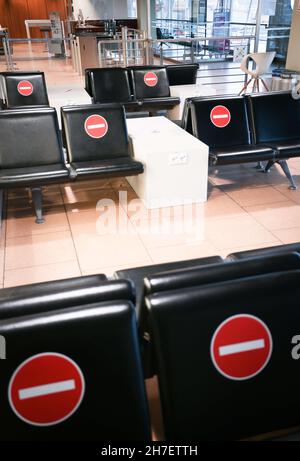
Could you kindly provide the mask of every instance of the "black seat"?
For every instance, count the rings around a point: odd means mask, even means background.
[[[145,67],[141,68],[132,68],[130,72],[132,80],[134,98],[137,100],[144,109],[151,111],[167,110],[179,104],[181,100],[178,98],[170,97],[170,91],[168,78],[166,68],[152,67]]]
[[[276,158],[268,163],[266,170],[268,172],[275,162],[279,163],[291,183],[291,188],[295,189],[296,187],[288,168],[287,159],[300,156],[300,133],[299,129],[300,123],[300,100],[294,99],[289,91],[283,93],[255,95],[249,97],[249,102],[254,125],[254,140],[257,145],[267,145],[275,149],[276,153]]]
[[[91,95],[93,103],[97,104],[112,103],[128,103],[133,101],[130,84],[128,71],[123,68],[98,68],[94,69],[86,69],[86,91]]]
[[[49,312],[0,321],[0,333],[7,341],[9,357],[2,361],[3,365],[1,373],[1,441],[110,441],[114,440],[135,441],[150,441],[149,418],[138,343],[134,308],[129,299],[119,299]]]
[[[300,270],[291,270],[219,283],[156,293],[146,299],[149,310],[151,333],[155,346],[160,392],[167,441],[190,441],[237,440],[298,426],[300,422],[300,406],[296,398],[300,376],[299,362],[292,356],[293,346],[299,350],[298,342],[295,338],[295,326],[300,322],[300,312],[295,307],[295,301],[299,296]]]
[[[104,302],[114,300],[127,299],[135,303],[135,295],[133,287],[130,282],[121,280],[108,282],[105,275],[100,274],[98,275],[78,277],[70,279],[47,282],[4,289],[0,290],[0,320],[4,319],[39,313],[98,302]]]
[[[5,108],[10,109],[27,106],[31,107],[34,106],[49,106],[47,90],[44,73],[42,72],[2,72],[0,75],[4,97],[4,102]]]
[[[210,165],[214,166],[273,160],[275,157],[274,149],[264,146],[253,146],[252,141],[246,101],[245,97],[233,96],[226,96],[222,97],[210,97],[192,98],[188,100],[184,110],[190,111],[190,115],[185,114],[184,119],[187,128],[188,122],[191,126],[192,134],[203,142],[208,145],[210,149],[209,153]]]
[[[199,68],[199,64],[177,64],[171,65],[166,66],[169,83],[170,86],[185,85],[192,84],[196,84],[197,80],[197,73]]]
[[[69,171],[65,164],[62,148],[56,111],[52,108],[41,108],[39,109],[21,109],[0,111],[0,156],[1,160],[0,181],[0,189],[4,189],[20,187],[27,187],[31,188],[38,223],[43,222],[41,205],[41,186],[48,184],[64,182],[68,180],[69,176]]]
[[[232,260],[228,262],[218,262],[202,267],[187,267],[180,269],[157,273],[147,276],[144,281],[145,287],[145,296],[165,291],[174,290],[190,287],[203,285],[211,283],[216,283],[240,279],[248,277],[276,272],[296,269],[300,269],[300,254],[291,250],[284,253],[272,254],[268,255],[264,254],[254,256],[250,259]]]
[[[69,160],[74,171],[77,179],[84,179],[89,176],[102,177],[112,177],[138,175],[143,172],[143,165],[132,158],[129,153],[129,144],[126,123],[124,108],[118,104],[106,105],[68,106],[62,108],[62,115],[63,131]]]
[[[145,311],[144,298],[145,294],[144,289],[144,279],[159,273],[169,271],[173,271],[187,268],[191,268],[201,266],[207,267],[209,265],[223,262],[223,259],[219,256],[208,257],[183,261],[178,261],[170,263],[157,264],[153,265],[133,268],[120,270],[114,273],[114,278],[122,280],[128,280],[135,286],[136,294],[136,309],[138,321],[142,334],[145,332]]]
[[[206,266],[223,261],[221,257],[217,256],[202,258],[198,259],[153,265],[122,270],[117,271],[114,275],[115,278],[122,280],[127,280],[131,282],[135,288],[136,294],[136,302],[135,302],[140,338],[145,378],[151,378],[155,373],[155,365],[153,362],[153,354],[151,342],[149,340],[149,336],[148,313],[145,304],[145,298],[144,279],[150,277],[155,274],[165,271],[172,271],[192,267]]]
[[[230,254],[227,258],[229,260],[240,260],[258,257],[266,257],[268,256],[286,254],[292,252],[300,253],[300,243],[294,243],[292,244],[282,245],[264,248],[253,250],[244,251]]]

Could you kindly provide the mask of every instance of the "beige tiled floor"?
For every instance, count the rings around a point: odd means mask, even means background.
[[[70,185],[44,187],[44,198],[46,224],[36,225],[28,191],[23,189],[9,191],[7,199],[7,215],[2,227],[0,239],[0,285],[5,287],[62,278],[103,272],[111,276],[115,270],[136,266],[222,254],[223,257],[232,252],[300,241],[300,191],[290,191],[285,177],[279,168],[274,167],[269,175],[256,171],[254,165],[241,165],[210,170],[208,203],[186,207],[178,207],[148,212],[124,178],[80,182]],[[45,70],[51,106],[59,107],[64,104],[89,103],[90,99],[83,89],[84,79],[73,72],[69,62],[64,60],[46,59],[41,52],[38,60],[28,60],[29,55],[25,48],[15,48],[18,69]],[[294,159],[289,162],[296,181],[300,187],[300,159]],[[216,85],[217,91],[234,92],[229,85]],[[0,62],[0,70],[4,69],[4,64]]]
[[[119,200],[119,192],[127,192],[130,200],[138,200],[125,178],[108,181],[92,181],[61,186],[55,189],[49,188],[45,190],[45,214],[46,222],[43,226],[35,224],[33,211],[26,190],[11,191],[7,200],[7,216],[2,234],[2,250],[0,257],[5,262],[2,282],[5,287],[48,280],[102,272],[111,276],[116,269],[220,254],[224,256],[232,252],[300,241],[300,215],[299,192],[289,191],[286,179],[279,169],[275,168],[269,175],[256,171],[250,164],[242,167],[226,167],[218,173],[210,170],[209,201],[204,204],[156,211],[152,214],[146,214],[143,205],[133,214],[131,205]],[[227,178],[226,184],[215,186],[222,178]],[[300,187],[300,171],[294,178]],[[270,184],[273,176],[276,185]],[[254,181],[250,187],[250,175]],[[247,186],[243,184],[247,177]]]

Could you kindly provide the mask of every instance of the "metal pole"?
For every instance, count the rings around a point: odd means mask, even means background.
[[[261,25],[263,6],[263,1],[265,0],[258,0],[258,4],[256,16],[256,24],[255,37],[254,52],[257,53],[259,48],[260,33],[261,29]]]
[[[127,67],[128,65],[128,56],[127,39],[127,27],[122,27],[122,43],[123,55],[123,59],[124,67]]]

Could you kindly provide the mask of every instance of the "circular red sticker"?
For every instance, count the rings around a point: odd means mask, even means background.
[[[260,373],[267,365],[272,355],[273,343],[271,334],[268,328],[264,322],[258,318],[250,315],[243,314],[227,318],[217,329],[212,339],[211,346],[211,355],[213,363],[217,370],[224,376],[229,379],[236,380],[246,380],[254,377]]]
[[[20,81],[17,86],[18,92],[23,96],[30,96],[33,92],[33,86],[31,83],[31,82],[24,80],[25,81]]]
[[[211,121],[216,127],[220,128],[224,128],[226,127],[230,124],[231,120],[231,114],[228,108],[224,106],[220,105],[213,108],[210,115]]]
[[[150,87],[154,87],[156,86],[158,82],[158,78],[156,74],[152,72],[147,72],[144,77],[144,81],[146,85]]]
[[[107,134],[108,130],[108,123],[104,117],[95,114],[90,116],[86,119],[84,124],[84,128],[87,134],[91,137],[97,139],[104,137]]]
[[[23,421],[29,424],[37,426],[51,426],[59,423],[67,419],[77,410],[83,399],[85,388],[85,383],[83,375],[77,364],[67,356],[55,353],[43,353],[31,357],[23,362],[15,371],[9,383],[8,395],[10,405],[15,414]]]

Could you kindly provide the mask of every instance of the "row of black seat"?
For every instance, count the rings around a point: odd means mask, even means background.
[[[42,210],[42,195],[41,186],[53,183],[60,183],[89,178],[104,178],[137,175],[143,172],[143,164],[133,159],[130,152],[124,107],[117,105],[107,105],[68,106],[62,108],[62,133],[66,150],[64,151],[56,111],[52,108],[40,108],[4,110],[0,111],[0,167],[0,189],[23,187],[31,188],[38,223],[43,223]]]
[[[86,69],[85,76],[85,89],[92,98],[94,103],[114,103],[127,102],[126,110],[144,109],[148,110],[170,108],[179,102],[176,98],[169,98],[170,94],[169,85],[176,85],[195,84],[197,78],[198,64],[180,64],[167,66],[142,66],[123,69],[107,68],[102,69],[98,68]],[[37,71],[0,72],[0,108],[7,109],[36,106],[49,106],[49,101],[44,73]],[[154,71],[154,80],[150,80],[150,84],[145,84],[144,75]]]
[[[169,110],[180,103],[179,98],[170,96],[170,88],[166,67],[152,67],[116,68],[104,68],[86,69],[86,90],[91,96],[93,103],[108,103],[117,102],[123,104],[127,112],[139,112],[146,111],[152,113],[161,110]]]
[[[280,165],[290,182],[292,190],[296,188],[286,160],[300,155],[300,101],[293,98],[291,92],[283,92],[279,93],[257,94],[249,96],[230,96],[191,98],[186,101],[183,119],[183,128],[208,145],[210,149],[209,156],[211,166],[217,166],[253,162],[268,162],[264,171],[269,172],[272,166],[276,163]]]
[[[156,69],[165,68],[167,73],[168,81],[170,86],[187,85],[192,84],[196,84],[197,80],[197,75],[199,68],[199,64],[174,64],[162,66],[158,65],[153,65],[150,69]],[[85,89],[92,98],[93,94],[92,86],[91,84],[90,71],[95,71],[99,70],[99,76],[101,76],[101,70],[106,70],[108,73],[111,69],[113,73],[113,68],[107,68],[103,69],[99,68],[88,68],[85,72]],[[146,70],[150,67],[148,66],[130,66],[125,69],[130,71],[135,69]],[[133,92],[133,83],[131,79],[130,80],[132,94]],[[114,77],[112,72],[112,77]],[[131,74],[128,76],[131,77]]]
[[[150,440],[151,434],[140,352],[141,338],[146,334],[152,345],[159,385],[166,439],[174,442],[210,440],[234,440],[299,426],[300,403],[298,397],[299,364],[292,348],[298,346],[295,337],[300,320],[298,306],[300,275],[300,243],[230,255],[226,263],[218,257],[131,270],[117,273],[118,280],[108,281],[101,275],[0,290],[0,334],[6,339],[8,355],[1,372],[1,427],[0,440],[107,440]],[[144,291],[144,301],[149,329],[137,329],[135,309],[136,302],[135,287]]]

